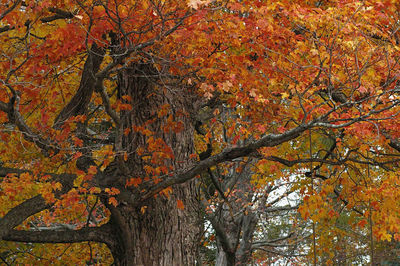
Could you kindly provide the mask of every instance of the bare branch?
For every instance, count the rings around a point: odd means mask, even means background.
[[[288,205],[288,206],[269,207],[268,208],[268,209],[264,211],[268,213],[272,212],[287,211],[295,210],[298,209],[299,205],[292,206]]]

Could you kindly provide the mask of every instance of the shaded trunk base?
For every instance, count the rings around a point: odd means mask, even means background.
[[[168,199],[163,196],[159,196],[149,201],[139,209],[133,209],[128,206],[113,208],[111,222],[118,240],[113,247],[110,247],[114,258],[114,265],[141,265],[145,266],[158,265],[195,265],[195,260],[197,253],[197,248],[202,227],[201,221],[199,215],[198,201],[193,193],[194,185],[193,183],[173,188],[173,195]],[[185,206],[184,210],[178,209],[176,201],[178,198],[183,200]],[[187,196],[186,201],[183,196]]]

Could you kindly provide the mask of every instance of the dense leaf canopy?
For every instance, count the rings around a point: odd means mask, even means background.
[[[283,255],[299,262],[341,263],[344,241],[349,249],[360,252],[359,262],[378,259],[379,248],[400,240],[400,178],[397,170],[399,158],[400,49],[399,20],[400,5],[394,0],[370,1],[336,1],[136,0],[66,0],[60,1],[0,0],[0,213],[0,255],[4,263],[20,263],[69,261],[73,264],[96,263],[112,263],[111,251],[115,239],[110,230],[116,210],[129,207],[144,215],[150,215],[149,200],[156,198],[172,202],[178,213],[188,211],[191,200],[200,202],[202,218],[209,221],[213,229],[205,229],[199,244],[205,250],[213,250],[215,245],[238,262],[269,262]],[[199,192],[189,196],[178,192],[177,186],[191,183]],[[294,244],[296,250],[282,249]]]

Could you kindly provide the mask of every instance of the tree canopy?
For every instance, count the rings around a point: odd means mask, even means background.
[[[342,265],[347,262],[383,262],[383,250],[393,249],[400,240],[400,178],[398,171],[400,144],[399,116],[400,90],[400,45],[399,2],[394,0],[370,1],[337,0],[333,1],[163,0],[66,0],[60,1],[0,0],[0,226],[0,259],[7,264],[36,262],[49,263],[139,265],[183,265],[206,264],[229,265],[286,261]]]

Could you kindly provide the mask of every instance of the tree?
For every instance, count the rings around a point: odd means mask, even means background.
[[[382,174],[397,167],[398,111],[398,6],[391,1],[332,1],[328,3],[305,1],[132,1],[14,1],[1,1],[0,26],[1,50],[0,70],[1,204],[0,236],[2,240],[29,243],[73,243],[88,242],[89,263],[95,263],[91,242],[106,244],[116,265],[193,265],[200,260],[197,251],[204,223],[200,203],[206,199],[200,188],[200,176],[214,183],[214,187],[221,196],[229,186],[225,183],[219,188],[212,176],[217,167],[225,168],[221,178],[232,169],[232,161],[252,162],[254,166],[243,170],[257,174],[240,178],[238,195],[255,185],[252,196],[269,187],[267,176],[278,180],[296,176],[296,188],[305,201],[300,211],[304,219],[311,219],[316,223],[334,217],[336,209],[323,201],[329,196],[333,201],[373,221],[375,236],[380,239],[398,238],[397,215],[387,214],[388,208],[396,202],[398,189],[391,181],[399,178],[395,172],[387,176]],[[242,232],[243,244],[239,263],[246,264],[257,246],[255,208],[240,220],[252,225]],[[366,172],[365,165],[376,167],[376,178],[362,179],[359,173]],[[397,191],[391,198],[381,198],[388,189]],[[232,253],[230,239],[223,248]],[[220,225],[213,223],[216,232]]]

